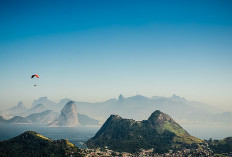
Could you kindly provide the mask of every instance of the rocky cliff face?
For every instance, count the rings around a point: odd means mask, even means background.
[[[96,135],[87,142],[87,146],[91,148],[102,147],[108,146],[110,149],[118,151],[132,152],[132,153],[137,151],[141,148],[147,149],[154,148],[157,152],[162,153],[172,149],[177,149],[185,147],[191,147],[192,144],[197,144],[202,142],[202,141],[190,135],[178,124],[168,115],[157,110],[150,116],[148,120],[140,121],[136,121],[132,119],[124,119],[117,115],[111,115],[96,134]]]
[[[60,126],[74,127],[79,125],[78,115],[76,106],[74,101],[69,101],[64,107],[61,112],[61,114],[58,119],[49,124],[49,126],[55,127]]]

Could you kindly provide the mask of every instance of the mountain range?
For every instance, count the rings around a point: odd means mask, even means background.
[[[13,156],[11,157],[24,156],[71,156],[75,157],[88,156],[231,156],[231,150],[232,138],[228,137],[222,140],[212,140],[204,141],[192,136],[177,123],[168,115],[156,109],[147,120],[140,121],[136,121],[132,119],[125,119],[117,115],[111,115],[105,122],[96,135],[86,142],[88,149],[78,148],[67,140],[53,140],[33,131],[27,131],[11,139],[3,141],[0,141],[0,156],[4,157]],[[64,108],[72,109],[74,102],[68,102]],[[94,149],[89,149],[90,148],[96,148]]]
[[[113,98],[106,101],[93,103],[91,102],[87,102],[75,101],[78,110],[78,114],[85,115],[94,119],[102,122],[108,118],[112,114],[117,114],[129,119],[142,120],[148,118],[152,111],[156,110],[160,110],[164,112],[173,117],[174,120],[181,124],[187,123],[190,124],[208,124],[217,123],[231,125],[232,113],[230,112],[224,112],[217,108],[207,104],[200,102],[193,101],[189,101],[179,96],[174,95],[170,97],[165,97],[155,96],[150,98],[140,95],[125,98],[122,94],[117,99]],[[16,109],[23,105],[18,105],[15,107],[0,113],[4,117],[22,116],[25,117],[31,114],[45,111],[46,110],[51,110],[54,112],[59,113],[67,102],[72,100],[65,98],[61,100],[57,103],[50,100],[46,97],[42,97],[34,101],[30,109]]]
[[[81,126],[89,126],[89,125],[93,126],[99,125],[99,121],[92,118],[84,114],[81,114],[77,112],[77,108],[75,102],[69,100],[62,110],[60,116],[58,113],[51,110],[46,110],[46,108],[44,105],[40,104],[35,105],[26,111],[18,114],[21,115],[29,115],[24,117],[22,116],[15,116],[9,119],[6,119],[2,116],[0,116],[0,123],[7,123],[28,124],[50,124],[48,125],[53,127],[62,126],[72,127]]]

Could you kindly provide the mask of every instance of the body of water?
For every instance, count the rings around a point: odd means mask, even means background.
[[[209,138],[216,139],[223,139],[227,137],[231,137],[232,135],[232,126],[224,125],[183,125],[185,124],[181,125],[184,129],[188,131],[188,133],[192,135],[193,136],[197,137],[201,139],[205,139],[208,140]]]
[[[40,125],[22,124],[0,124],[0,140],[6,140],[14,137],[17,136],[26,131],[34,131],[46,137],[50,138],[54,140],[61,139],[67,139],[74,144],[79,147],[84,147],[86,146],[82,144],[85,142],[96,134],[100,127],[48,127],[44,125]]]
[[[79,147],[85,148],[86,147],[84,144],[87,140],[94,136],[96,133],[100,128],[101,127],[48,127],[44,125],[19,124],[0,124],[0,140],[6,140],[14,137],[17,136],[26,131],[34,131],[39,133],[46,137],[50,138],[54,140],[61,139],[67,139],[74,144]],[[182,125],[183,128],[187,130],[190,134],[201,139],[207,139],[211,138],[216,139],[222,139],[226,137],[232,136],[232,126],[221,126],[199,125]]]

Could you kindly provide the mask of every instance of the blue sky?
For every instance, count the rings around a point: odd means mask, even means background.
[[[0,81],[0,104],[2,108],[15,105],[20,99],[27,105],[39,97],[46,96],[55,101],[67,97],[75,100],[92,101],[100,101],[117,96],[122,93],[126,96],[131,96],[137,93],[147,96],[169,96],[176,94],[191,100],[203,101],[213,105],[222,106],[231,110],[232,102],[232,2],[224,0],[194,1],[154,1],[130,0],[96,1],[84,0],[82,1],[69,1],[65,3],[61,1],[0,1],[0,70],[1,74]],[[40,79],[30,80],[30,74],[40,74]],[[32,86],[36,83],[37,87]]]

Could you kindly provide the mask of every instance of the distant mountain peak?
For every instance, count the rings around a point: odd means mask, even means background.
[[[173,94],[172,97],[169,97],[173,100],[177,100],[180,101],[178,100],[184,101],[188,101],[183,97],[181,97],[175,94]]]
[[[17,105],[17,107],[24,107],[23,102],[21,101],[19,101]]]
[[[48,97],[46,96],[42,97],[41,97],[37,100],[48,100]]]
[[[65,126],[74,127],[79,125],[79,123],[77,109],[76,105],[74,101],[70,101],[68,102],[67,102],[63,109],[62,109],[60,117],[56,120],[49,124],[50,126],[54,127],[61,126]]]
[[[123,103],[125,98],[124,98],[122,94],[120,96],[119,94],[118,101],[119,103]]]

